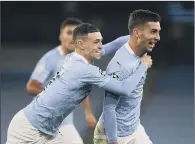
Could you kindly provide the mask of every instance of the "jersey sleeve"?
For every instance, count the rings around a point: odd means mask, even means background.
[[[31,79],[39,81],[41,84],[44,84],[47,80],[51,73],[52,72],[51,63],[49,63],[48,58],[45,56],[43,56],[38,62],[36,65],[36,66],[33,72],[32,71]]]
[[[120,48],[126,43],[127,43],[130,38],[130,35],[126,35],[128,36],[122,36],[116,39],[115,40],[104,45],[103,44],[103,48],[102,51],[101,56],[104,56],[115,52]]]
[[[110,74],[106,74],[106,72],[101,70],[100,68],[92,65],[88,65],[85,69],[81,75],[81,81],[84,83],[88,84],[97,85],[97,86],[115,94],[127,96],[129,96],[133,90],[137,85],[141,79],[144,75],[147,69],[147,67],[145,64],[141,64],[133,74],[128,76],[127,78],[121,81],[120,79],[119,81],[119,76],[115,73]]]

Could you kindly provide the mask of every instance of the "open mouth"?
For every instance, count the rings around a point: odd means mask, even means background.
[[[150,47],[154,47],[156,43],[157,42],[149,42]]]
[[[101,54],[101,50],[95,52],[98,54]]]

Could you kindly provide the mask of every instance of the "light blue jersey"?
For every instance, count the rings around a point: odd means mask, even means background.
[[[55,135],[58,131],[58,129],[65,117],[66,117],[88,96],[92,89],[92,85],[96,85],[114,93],[126,96],[129,96],[133,90],[139,82],[141,78],[144,74],[147,68],[145,64],[140,65],[136,72],[139,76],[135,76],[133,75],[122,81],[119,81],[115,75],[108,75],[104,72],[100,70],[100,68],[87,63],[86,59],[80,55],[74,52],[69,54],[65,57],[63,66],[59,73],[53,78],[45,88],[45,90],[40,93],[31,103],[24,108],[24,113],[26,117],[33,126],[41,131],[46,134],[51,135]]]
[[[64,59],[66,56],[63,51],[61,46],[59,46],[55,48],[46,53],[39,61],[36,66],[34,71],[33,72],[31,76],[31,79],[39,81],[41,83],[42,87],[45,87],[49,82],[55,75],[60,69],[62,66]],[[69,124],[73,124],[73,112],[72,112],[65,118],[62,124],[62,125]]]
[[[66,55],[64,54],[62,49],[61,46],[59,46],[55,48],[46,53],[39,61],[36,66],[31,76],[31,79],[39,81],[41,83],[42,87],[45,87],[47,85],[51,78],[53,78],[55,74],[59,71],[63,63],[64,59]]]
[[[64,59],[66,56],[63,51],[61,47],[62,46],[59,46],[55,48],[46,53],[39,61],[36,66],[31,76],[31,80],[32,79],[39,81],[42,85],[44,87],[47,85],[51,78],[53,78],[55,74],[59,71],[63,63]],[[130,36],[128,35],[126,36],[122,36],[113,41],[108,43],[104,45],[102,51],[101,56],[107,55],[115,52],[125,43],[129,40]]]
[[[39,61],[36,66],[31,76],[31,79],[39,81],[41,84],[44,88],[55,75],[58,72],[62,66],[64,59],[66,56],[63,51],[61,46],[59,46],[55,48],[46,53]],[[115,52],[119,48],[125,43],[127,42],[130,36],[128,35],[126,36],[124,36],[120,37],[113,41],[104,45],[103,46],[102,52],[102,56]],[[62,124],[62,125],[67,124],[73,124],[73,113],[70,113],[69,116],[66,117]]]
[[[144,74],[141,78],[138,72],[137,74],[136,71],[140,65],[140,57],[136,56],[129,46],[129,44],[127,43],[121,47],[116,53],[115,55],[110,62],[107,67],[107,74],[116,73],[116,75],[119,71],[123,74],[118,75],[120,80],[122,80],[128,77],[128,76],[135,75],[140,78],[139,82],[128,97],[127,97],[120,95],[115,95],[109,92],[106,92],[103,109],[102,115],[100,117],[99,121],[101,125],[105,128],[106,135],[109,142],[117,142],[117,136],[122,137],[130,135],[135,131],[137,127],[140,123],[140,107],[142,98],[143,88],[144,83],[146,75],[146,70],[143,70]],[[132,80],[131,86],[134,82]],[[119,67],[123,67],[123,71],[121,68]]]

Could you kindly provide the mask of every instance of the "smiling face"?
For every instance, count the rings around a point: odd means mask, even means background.
[[[79,25],[74,29],[73,34],[73,41],[74,39],[76,50],[75,48],[76,53],[80,54],[81,55],[90,63],[95,60],[97,60],[101,58],[101,52],[103,47],[102,44],[102,39],[103,39],[100,31],[97,27],[91,24],[87,23],[84,23]]]
[[[159,14],[148,10],[141,9],[137,9],[131,13],[129,17],[128,26],[131,37],[132,36],[131,40],[132,38],[131,44],[136,54],[140,56],[141,55],[144,53],[151,52],[155,46],[156,44],[160,39],[160,32],[161,28],[160,26],[161,18]]]
[[[83,39],[82,44],[82,46],[83,52],[86,58],[90,61],[97,60],[101,58],[102,42],[102,36],[100,32],[92,32],[94,33],[90,33]]]
[[[152,51],[156,44],[160,39],[160,29],[161,31],[160,23],[158,22],[148,22],[138,28],[138,46],[139,44],[140,48],[145,49],[145,51],[150,52]]]

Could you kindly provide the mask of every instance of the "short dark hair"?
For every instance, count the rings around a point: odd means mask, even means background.
[[[61,24],[60,29],[61,31],[65,26],[70,25],[78,25],[82,23],[83,23],[82,20],[79,19],[74,17],[68,17],[68,18],[64,20]]]
[[[91,24],[87,23],[84,23],[80,24],[74,29],[73,34],[73,38],[74,42],[77,38],[77,37],[84,36],[88,35],[89,33],[100,32],[100,30],[95,26]]]
[[[159,14],[156,13],[148,10],[138,9],[140,10],[136,10],[131,13],[130,14],[128,24],[128,28],[130,33],[130,35],[133,29],[134,28],[140,25],[142,25],[148,22],[160,22],[161,20],[161,16],[160,18]]]

